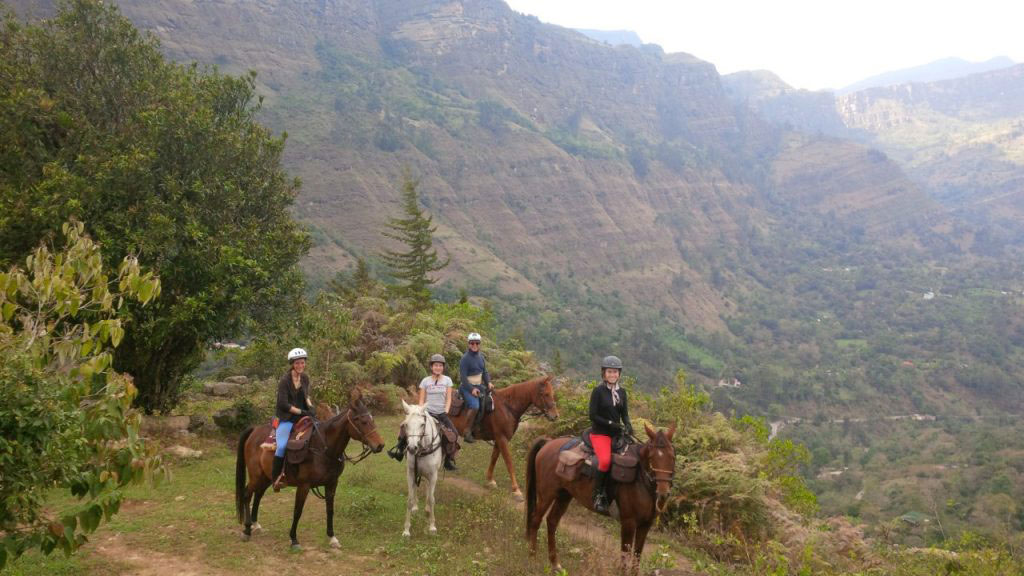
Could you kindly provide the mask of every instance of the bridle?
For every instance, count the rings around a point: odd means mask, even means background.
[[[346,417],[347,423],[352,425],[359,434],[361,443],[363,448],[360,454],[354,458],[350,457],[345,453],[342,454],[344,460],[354,464],[360,462],[372,453],[372,448],[366,443],[367,433],[352,417],[353,409],[350,407],[346,409]],[[373,424],[372,416],[367,409],[358,415],[357,419],[363,419],[363,417],[368,417],[370,424]]]
[[[427,419],[432,417],[424,411],[423,415],[423,429],[424,433],[418,434],[406,434],[407,438],[420,438],[416,443],[408,442],[406,450],[411,456],[416,457],[429,455],[439,449],[441,445],[441,440],[439,430],[439,426],[435,425],[434,430],[427,448],[423,446],[423,438],[427,437],[426,430],[428,426]]]
[[[649,453],[646,459],[646,465],[641,468],[646,484],[651,491],[655,498],[655,503],[656,511],[660,514],[664,512],[668,505],[669,499],[665,498],[663,503],[659,503],[657,491],[657,486],[658,482],[668,482],[670,492],[674,481],[675,472],[674,468],[670,470],[657,468],[651,462]],[[650,448],[654,447],[649,445]]]
[[[553,398],[547,406],[541,406],[534,398],[530,401],[532,407],[537,410],[531,410],[523,416],[533,417],[539,415],[543,416],[550,421],[554,421],[557,417],[550,414],[550,410],[557,409],[556,405]],[[543,399],[544,395],[538,393]]]

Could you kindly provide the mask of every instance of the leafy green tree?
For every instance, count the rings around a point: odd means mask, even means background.
[[[394,296],[409,299],[418,310],[428,307],[431,295],[428,287],[437,281],[429,275],[446,267],[449,262],[448,258],[441,260],[433,246],[433,234],[437,227],[432,225],[432,217],[425,214],[419,206],[418,183],[407,175],[404,179],[402,197],[402,207],[405,217],[389,219],[390,231],[383,233],[386,237],[399,241],[407,248],[404,252],[386,251],[382,254],[382,258],[394,277],[402,283],[391,288]]]
[[[15,268],[0,274],[0,474],[0,567],[34,547],[48,553],[59,547],[68,554],[86,541],[86,535],[118,510],[124,487],[157,471],[160,464],[137,435],[141,416],[130,408],[136,390],[131,380],[111,371],[112,349],[117,347],[125,333],[117,311],[131,300],[144,307],[160,294],[160,283],[151,272],[143,273],[134,257],[125,258],[112,279],[106,275],[98,245],[84,235],[81,223],[64,225],[67,247],[55,255],[43,245],[26,258],[26,271]],[[45,494],[55,486],[78,497],[77,504],[58,513],[43,508]]]
[[[127,331],[114,356],[114,367],[133,376],[139,391],[136,401],[149,412],[173,407],[184,376],[200,362],[206,341],[239,332],[249,322],[269,318],[274,311],[293,303],[301,292],[301,278],[294,265],[308,247],[308,239],[287,212],[298,190],[298,182],[287,177],[280,164],[285,138],[275,138],[254,120],[261,104],[254,97],[254,77],[229,77],[213,71],[165,62],[153,37],[141,35],[111,4],[84,0],[66,2],[53,20],[25,27],[9,17],[0,33],[0,265],[21,260],[43,238],[55,236],[65,218],[75,217],[87,223],[89,233],[101,243],[106,262],[116,262],[131,253],[161,277],[164,297],[145,307],[130,303],[119,310]]]

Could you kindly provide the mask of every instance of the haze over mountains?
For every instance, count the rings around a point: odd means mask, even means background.
[[[947,80],[1009,67],[1016,63],[1007,56],[998,56],[982,62],[972,62],[959,58],[945,58],[921,65],[904,69],[885,72],[853,83],[835,91],[839,96],[870,88],[912,83],[923,83]]]

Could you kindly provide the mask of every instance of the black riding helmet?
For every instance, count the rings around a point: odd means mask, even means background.
[[[446,365],[445,357],[441,354],[433,354],[430,358],[428,365],[432,365],[435,363],[441,363],[442,365]]]
[[[613,355],[610,355],[603,358],[601,365],[601,374],[603,378],[606,369],[616,369],[622,372],[623,368],[623,363],[618,357]]]

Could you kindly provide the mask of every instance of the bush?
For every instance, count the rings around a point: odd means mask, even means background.
[[[15,268],[0,274],[0,442],[0,567],[33,547],[48,553],[59,547],[67,554],[80,547],[103,520],[118,512],[125,486],[161,471],[159,458],[139,438],[140,415],[130,408],[137,391],[130,380],[111,371],[111,349],[118,345],[125,331],[116,315],[123,302],[131,298],[145,303],[159,294],[159,282],[149,274],[142,274],[135,259],[125,258],[113,283],[122,291],[111,290],[104,272],[99,246],[83,235],[83,224],[64,224],[66,248],[54,255],[43,245],[26,260],[27,273]],[[45,493],[54,488],[70,491],[78,503],[58,515],[44,508]]]

